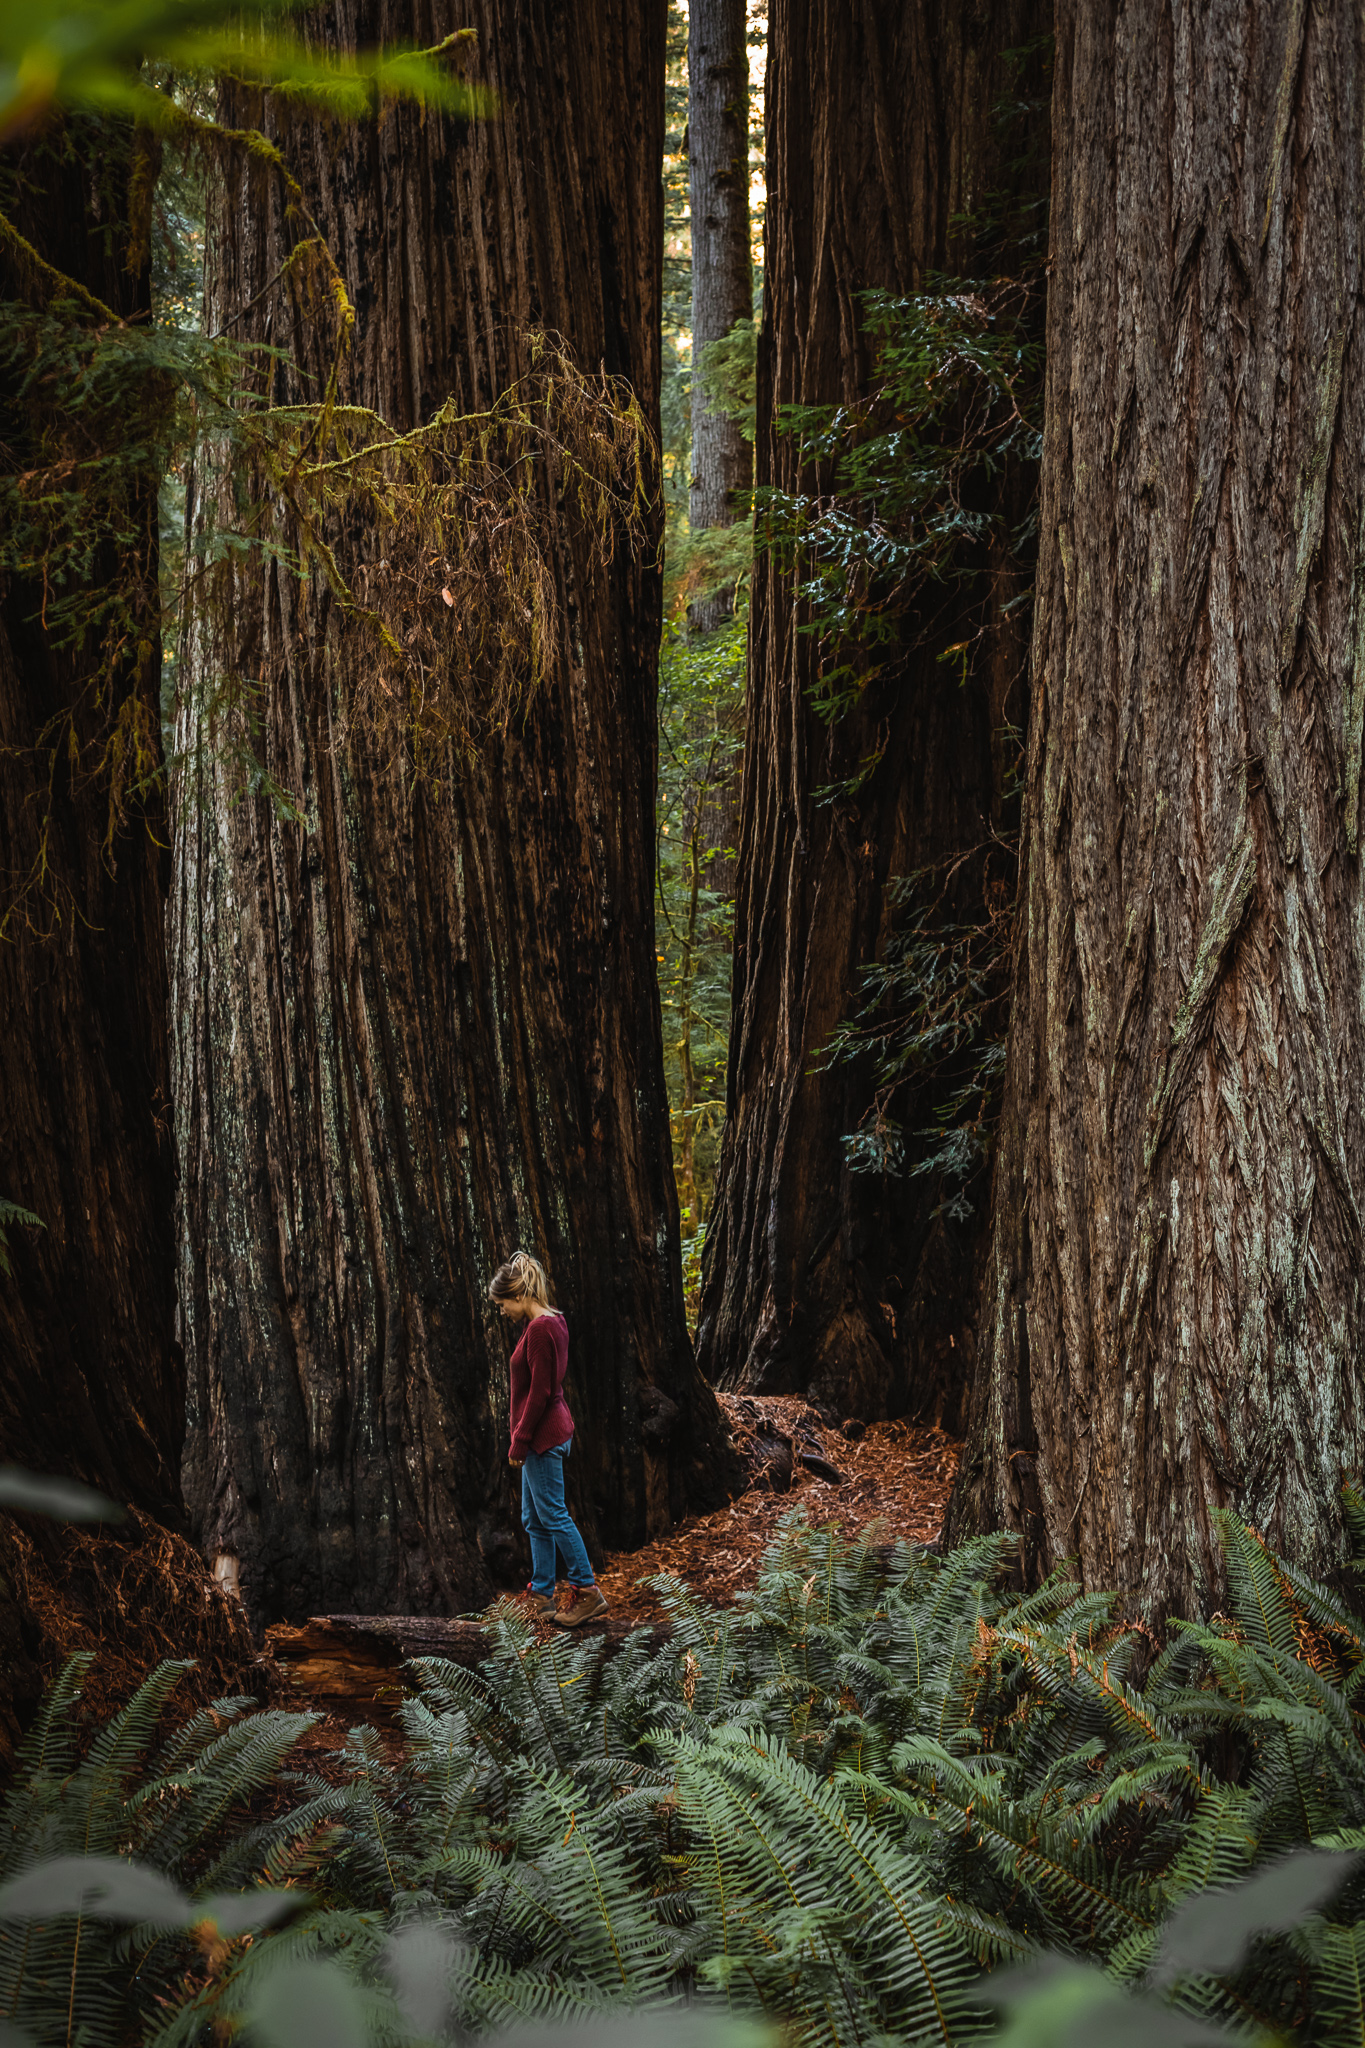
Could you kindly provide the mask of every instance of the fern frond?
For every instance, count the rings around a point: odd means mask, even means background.
[[[1349,1927],[1320,1921],[1303,1932],[1310,1937],[1301,1944],[1308,1954],[1311,1966],[1313,2040],[1326,2048],[1360,2048],[1365,2041],[1365,1922],[1358,1921]]]
[[[18,1745],[13,1789],[6,1796],[0,1819],[0,1859],[18,1823],[18,1808],[27,1803],[26,1789],[36,1778],[58,1774],[70,1766],[78,1735],[72,1718],[95,1653],[79,1652],[67,1658],[41,1704],[31,1729]],[[8,1873],[8,1865],[1,1859],[0,1871]]]
[[[1214,1519],[1228,1574],[1229,1589],[1236,1618],[1248,1642],[1268,1653],[1275,1661],[1295,1657],[1297,1648],[1294,1619],[1277,1562],[1262,1539],[1228,1510],[1218,1510]]]
[[[163,1661],[143,1680],[125,1706],[101,1729],[91,1746],[82,1771],[92,1788],[99,1787],[97,1798],[110,1799],[120,1797],[130,1775],[149,1755],[156,1729],[169,1700],[184,1676],[194,1667],[192,1661]]]
[[[1341,1491],[1345,1529],[1351,1545],[1353,1569],[1359,1570],[1365,1562],[1365,1493],[1357,1481],[1352,1480],[1343,1485]]]
[[[822,2024],[819,2000],[834,1995],[827,1975],[832,1967],[840,1985],[859,1984],[873,1998],[881,2027],[901,2037],[950,2040],[967,2007],[973,1972],[971,1952],[940,1902],[924,1895],[922,1866],[851,1815],[835,1786],[821,1781],[782,1750],[751,1742],[716,1740],[702,1745],[684,1735],[670,1744],[678,1769],[679,1803],[705,1848],[688,1865],[696,1889],[711,1900],[719,1956],[762,1976],[775,2010],[819,2031]],[[801,1973],[794,1987],[781,1966],[794,1955],[801,1958]]]

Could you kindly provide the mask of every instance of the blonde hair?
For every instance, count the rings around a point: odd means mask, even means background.
[[[545,1270],[538,1260],[526,1252],[518,1250],[498,1268],[489,1284],[489,1296],[495,1301],[511,1299],[518,1300],[530,1299],[542,1307],[549,1307],[548,1281]]]

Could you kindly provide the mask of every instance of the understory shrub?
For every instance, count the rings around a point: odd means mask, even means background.
[[[476,1671],[429,1658],[413,1665],[398,1736],[357,1727],[328,1777],[290,1762],[311,1717],[226,1699],[163,1734],[185,1665],[163,1664],[80,1756],[73,1712],[88,1660],[72,1659],[29,1737],[0,1821],[0,2013],[33,2047],[249,2041],[293,2047],[440,2040],[649,2011],[660,2040],[715,2041],[738,2023],[805,2045],[1002,2039],[1023,2042],[1361,2041],[1365,2034],[1365,1756],[1359,1707],[1365,1652],[1360,1623],[1334,1591],[1299,1574],[1231,1515],[1220,1518],[1231,1614],[1173,1625],[1140,1684],[1132,1676],[1146,1633],[1117,1619],[1115,1599],[1056,1577],[1026,1596],[1013,1589],[1014,1540],[986,1537],[946,1556],[811,1527],[791,1516],[764,1559],[756,1589],[731,1609],[708,1608],[675,1579],[654,1581],[671,1623],[666,1642],[638,1630],[612,1655],[602,1639],[544,1640],[506,1603],[489,1617],[489,1657]],[[1347,1491],[1348,1525],[1365,1534],[1365,1502]],[[620,2040],[649,2038],[638,2017]]]

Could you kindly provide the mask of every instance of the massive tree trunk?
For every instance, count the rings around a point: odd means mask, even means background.
[[[872,1417],[915,1409],[953,1420],[968,1353],[977,1227],[940,1217],[933,1180],[850,1173],[842,1140],[863,1122],[875,1089],[865,1066],[820,1066],[817,1055],[861,1001],[860,970],[886,947],[895,879],[983,845],[1003,818],[998,733],[1007,716],[1019,723],[1020,632],[1002,610],[1028,576],[1000,550],[989,554],[962,599],[906,621],[900,648],[853,708],[831,724],[813,706],[818,650],[795,601],[792,575],[767,553],[756,563],[726,1133],[706,1248],[698,1356],[717,1385],[807,1393],[842,1410]],[[859,295],[873,288],[909,294],[933,271],[973,275],[981,244],[955,218],[981,208],[1008,178],[995,108],[1011,82],[1003,56],[1047,24],[1041,0],[895,6],[836,0],[776,0],[769,25],[765,303],[758,357],[758,483],[791,492],[813,488],[795,436],[778,430],[780,407],[853,403],[866,391],[873,357]],[[1001,855],[979,853],[959,870],[946,915],[981,916],[984,892],[1002,878]],[[957,641],[971,642],[968,677],[937,658]],[[906,1129],[931,1121],[933,1098],[909,1105]]]
[[[752,316],[749,192],[748,50],[745,0],[690,0],[688,36],[688,148],[692,261],[692,438],[689,519],[693,534],[733,524],[751,479],[751,453],[738,424],[709,400],[701,371],[703,349],[729,335],[737,322]],[[729,592],[699,599],[690,612],[693,628],[704,631],[729,613]]]
[[[1365,677],[1365,344],[1361,329],[1365,28],[1346,0],[1288,8],[1235,0],[1213,9],[1065,0],[1057,20],[1047,418],[1014,1016],[978,1381],[951,1528],[1018,1527],[1034,1573],[1074,1555],[1088,1584],[1117,1585],[1149,1618],[1211,1600],[1220,1579],[1211,1513],[1228,1505],[1314,1569],[1336,1555],[1336,1485],[1365,1455],[1361,1391],[1360,1200],[1365,1181],[1365,1023],[1359,790]]]
[[[201,690],[180,709],[186,766],[177,787],[172,921],[176,1120],[182,1172],[181,1293],[191,1417],[185,1488],[205,1547],[237,1557],[252,1611],[286,1618],[324,1609],[460,1611],[517,1575],[520,1537],[507,1466],[505,1336],[484,1292],[494,1265],[519,1245],[540,1253],[571,1328],[569,1395],[579,1425],[570,1474],[591,1541],[636,1542],[728,1477],[719,1410],[695,1372],[685,1326],[652,944],[655,673],[660,599],[652,530],[605,565],[545,476],[535,485],[557,586],[559,622],[542,683],[504,733],[490,720],[472,758],[451,746],[417,779],[400,742],[346,721],[366,678],[335,657],[325,591],[259,560],[227,573],[198,628],[199,681],[234,673],[260,682],[259,755],[269,778],[301,799],[302,825],[241,787]],[[543,0],[477,0],[465,17],[479,35],[470,75],[497,92],[497,115],[471,124],[409,106],[387,107],[377,127],[344,131],[272,104],[264,112],[345,272],[358,319],[341,393],[405,429],[430,418],[450,393],[463,411],[487,407],[529,368],[528,327],[561,333],[585,370],[623,376],[658,422],[664,9],[615,0],[572,15]],[[210,320],[287,347],[303,374],[290,391],[322,391],[329,332],[280,269],[305,228],[268,171],[245,161],[219,191],[211,219]],[[325,16],[338,45],[437,39],[448,25],[417,5],[340,5]],[[389,543],[353,519],[341,536],[348,571]]]
[[[0,1276],[0,1455],[39,1470],[81,1477],[172,1522],[184,1519],[178,1479],[184,1381],[173,1341],[173,1177],[162,909],[166,882],[164,805],[152,786],[131,825],[108,843],[110,781],[92,770],[109,732],[135,708],[152,736],[159,732],[157,620],[145,617],[143,650],[95,687],[103,653],[93,632],[68,645],[47,629],[42,570],[0,584],[0,913],[7,914],[0,952],[0,1195],[38,1214],[44,1229],[9,1231],[12,1276]],[[127,187],[131,143],[125,131],[86,123],[52,132],[8,156],[7,202],[15,225],[43,258],[125,320],[145,318],[151,300],[148,262],[128,264]],[[7,467],[31,467],[42,461],[43,400],[0,391]],[[39,307],[66,288],[0,258],[0,296]],[[132,565],[135,600],[155,602],[155,554]],[[125,570],[111,540],[100,550],[94,588]],[[155,499],[149,492],[141,513],[154,535]]]
[[[0,1515],[0,1755],[7,1755],[59,1660],[73,1648],[102,1647],[89,1689],[97,1705],[179,1643],[202,1655],[216,1692],[241,1688],[252,1645],[235,1613],[213,1597],[187,1546],[179,1473],[184,1424],[183,1368],[174,1339],[173,1169],[163,914],[167,876],[165,807],[159,781],[148,781],[119,820],[110,737],[139,735],[159,758],[159,636],[155,475],[132,484],[126,532],[98,541],[86,576],[43,572],[42,513],[29,523],[34,569],[0,578],[0,1193],[40,1217],[43,1228],[7,1228],[8,1272],[0,1271],[0,1462],[85,1481],[140,1512],[93,1537],[40,1517]],[[63,456],[98,457],[118,397],[68,420],[60,396],[90,331],[115,319],[144,323],[150,307],[150,269],[129,216],[129,178],[146,143],[115,122],[57,121],[4,157],[5,215],[39,257],[0,257],[0,294],[10,309],[0,428],[6,471],[31,477],[49,465],[53,498],[89,473],[63,470]],[[57,301],[58,372],[21,394],[27,342],[19,322]],[[48,616],[60,602],[96,613],[113,590],[122,595],[131,656],[111,658],[103,630],[71,631]]]

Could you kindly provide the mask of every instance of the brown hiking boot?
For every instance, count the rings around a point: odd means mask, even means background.
[[[555,1625],[564,1628],[575,1628],[598,1618],[607,1612],[608,1604],[599,1587],[594,1584],[588,1587],[576,1589],[573,1604],[549,1617]]]
[[[533,1618],[543,1617],[553,1609],[555,1604],[554,1595],[539,1594],[529,1584],[523,1595],[519,1596],[517,1603],[523,1611]]]

